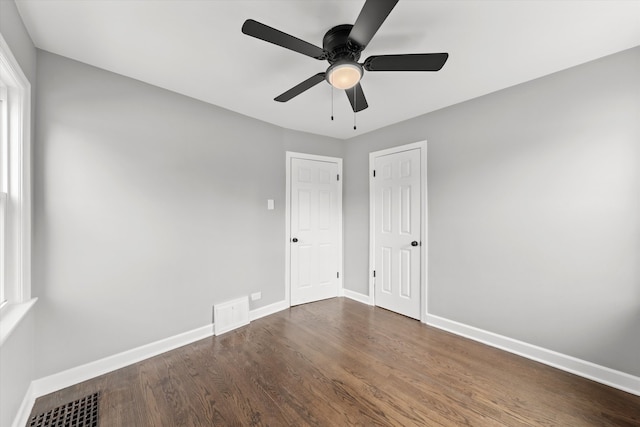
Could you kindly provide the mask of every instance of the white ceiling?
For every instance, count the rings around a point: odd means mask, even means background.
[[[511,1],[467,0],[422,1],[400,0],[362,55],[361,61],[373,54],[448,52],[451,57],[440,72],[366,72],[361,83],[370,107],[357,115],[358,130],[353,130],[353,114],[346,96],[336,90],[334,96],[335,121],[331,121],[331,87],[324,82],[286,103],[276,103],[273,98],[316,73],[324,71],[328,64],[242,34],[240,28],[246,19],[251,18],[319,46],[326,31],[337,24],[353,24],[364,4],[363,0],[317,1],[308,0],[228,0],[17,0],[18,9],[35,44],[39,48],[186,95],[283,127],[344,139],[623,50],[640,45],[640,1],[569,1],[561,0]]]

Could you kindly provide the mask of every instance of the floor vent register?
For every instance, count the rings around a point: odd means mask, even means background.
[[[95,393],[69,403],[52,409],[44,413],[32,417],[27,427],[98,427],[98,403],[99,393]]]

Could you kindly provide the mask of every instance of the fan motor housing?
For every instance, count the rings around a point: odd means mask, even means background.
[[[355,62],[359,60],[361,53],[363,49],[353,43],[349,42],[348,38],[353,25],[347,24],[332,27],[323,38],[323,48],[328,54],[327,61],[332,64],[341,60],[349,60]]]

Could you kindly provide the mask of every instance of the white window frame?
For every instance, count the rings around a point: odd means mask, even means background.
[[[5,242],[6,236],[6,225],[7,195],[5,191],[0,191],[0,311],[8,302],[6,295],[5,286],[6,281],[5,278],[6,260],[5,262],[6,254]],[[0,120],[4,120],[1,116]]]
[[[0,79],[0,309],[8,302],[5,293],[5,272],[6,264],[5,260],[6,246],[5,248],[6,230],[7,188],[8,176],[7,172],[8,166],[8,160],[7,162],[8,152],[7,141],[8,137],[7,132],[8,127],[7,88]]]
[[[0,307],[0,346],[36,300],[31,298],[31,85],[12,53],[2,34],[0,34],[0,80],[4,89],[6,101],[2,103],[7,113],[7,124],[5,132],[3,154],[0,158],[1,184],[0,192],[6,194],[4,266],[4,296],[6,300]]]

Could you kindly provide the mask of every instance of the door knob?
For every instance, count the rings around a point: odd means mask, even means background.
[[[412,240],[411,245],[415,247],[416,245],[417,247],[419,243],[417,241],[413,241]]]
[[[298,243],[298,239],[294,237],[292,240],[292,242],[296,243],[297,241]]]

